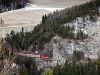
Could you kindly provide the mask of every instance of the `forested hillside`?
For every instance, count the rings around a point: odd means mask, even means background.
[[[19,75],[43,75],[41,74],[48,75],[100,75],[100,60],[96,63],[95,63],[91,61],[86,62],[82,63],[78,63],[74,62],[70,63],[69,61],[65,61],[67,62],[62,66],[58,64],[54,67],[51,69],[54,71],[49,71],[49,70],[44,74],[44,68],[41,68],[38,72],[36,64],[33,60],[29,58],[24,58],[20,57],[18,58],[17,59],[17,64],[21,66],[20,70],[19,71]],[[20,62],[21,61],[23,62]]]
[[[1,12],[10,11],[12,9],[17,9],[22,8],[30,1],[28,0],[0,0],[0,14]]]
[[[88,62],[83,64],[81,63],[82,64],[78,63],[73,63],[75,62],[71,63],[66,62],[64,66],[63,67],[59,65],[56,66],[53,70],[53,75],[100,75],[100,70],[99,72],[100,68],[100,65],[96,64],[98,63],[94,63],[90,61]]]
[[[35,27],[33,29],[31,32],[24,32],[26,31],[22,28],[23,29],[19,32],[14,32],[14,30],[12,30],[10,34],[7,34],[7,38],[6,36],[5,40],[8,45],[7,46],[9,47],[11,46],[12,48],[9,52],[7,47],[7,49],[4,48],[6,53],[4,54],[10,57],[12,57],[14,53],[13,53],[15,49],[18,51],[24,50],[28,50],[28,49],[32,44],[33,48],[33,51],[37,50],[36,49],[37,46],[39,50],[43,50],[44,46],[44,44],[49,42],[54,36],[58,35],[63,38],[65,39],[72,40],[82,40],[82,41],[88,37],[89,36],[85,34],[81,31],[78,32],[77,37],[75,37],[74,32],[75,28],[73,27],[68,26],[64,26],[64,24],[73,22],[77,17],[84,17],[88,15],[90,16],[90,20],[95,22],[96,21],[95,16],[100,16],[98,8],[100,7],[100,0],[93,0],[89,2],[81,5],[70,7],[72,8],[67,8],[63,10],[59,11],[56,11],[47,15],[43,15],[41,23],[39,24]],[[58,61],[56,66],[48,67],[50,66],[46,66],[51,69],[51,71],[47,68],[47,71],[43,70],[45,69],[45,67],[41,67],[38,71],[37,65],[35,65],[39,63],[34,63],[36,62],[32,60],[34,59],[24,57],[22,56],[17,56],[16,54],[16,57],[14,61],[19,67],[20,65],[19,74],[20,75],[100,75],[100,59],[97,61],[96,62],[92,61],[88,58],[88,60],[77,61],[77,60],[73,58],[78,58],[77,57],[77,56],[81,56],[81,54],[78,55],[77,53],[72,55],[74,56],[73,57],[72,61],[68,60],[63,65],[59,65],[59,63]],[[11,56],[9,56],[9,53],[11,53]],[[10,51],[13,50],[12,52]],[[5,46],[7,45],[3,45]],[[9,44],[10,46],[8,46]],[[42,62],[41,64],[43,64]]]
[[[67,27],[63,26],[63,24],[68,23],[74,20],[78,17],[84,17],[88,15],[90,15],[92,17],[91,20],[94,21],[93,17],[95,16],[93,15],[97,15],[98,17],[99,13],[98,9],[100,5],[100,0],[93,0],[95,1],[91,1],[87,3],[77,6],[74,6],[70,8],[66,8],[66,9],[60,11],[56,11],[47,15],[44,15],[42,18],[42,19],[41,23],[34,28],[33,27],[33,31],[29,32],[24,32],[24,31],[23,27],[21,32],[14,33],[16,32],[12,31],[11,30],[11,34],[7,34],[6,42],[11,45],[12,49],[15,47],[18,49],[16,50],[22,49],[22,50],[26,49],[26,50],[31,46],[29,45],[33,45],[33,50],[37,49],[36,48],[36,44],[41,51],[43,49],[43,45],[51,40],[53,36],[58,35],[62,37],[62,38],[66,38],[74,40],[82,40],[86,38],[87,38],[87,34],[86,36],[81,30],[78,34],[78,36],[76,39],[73,32],[74,31],[74,27],[66,26]],[[91,13],[92,11],[92,15]]]

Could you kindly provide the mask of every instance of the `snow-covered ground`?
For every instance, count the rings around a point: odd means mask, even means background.
[[[29,4],[31,5],[26,6],[24,9],[28,11],[31,10],[44,10],[53,12],[53,11],[65,9],[66,8],[61,8],[49,7],[40,6],[33,4]]]

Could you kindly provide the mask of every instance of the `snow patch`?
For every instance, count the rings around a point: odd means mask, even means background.
[[[27,6],[23,9],[28,10],[44,10],[51,11],[62,10],[66,8],[59,8],[47,7],[38,6],[33,4],[29,5],[31,6]]]

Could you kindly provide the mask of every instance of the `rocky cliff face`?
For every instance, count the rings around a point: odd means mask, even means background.
[[[29,1],[30,0],[0,0],[0,12],[3,12],[11,10],[19,9],[24,7]]]

